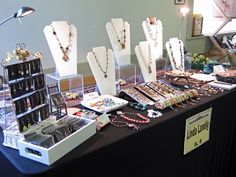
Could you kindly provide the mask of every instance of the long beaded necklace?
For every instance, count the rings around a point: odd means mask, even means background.
[[[170,54],[173,62],[176,69],[181,70],[183,70],[184,57],[182,53],[183,51],[181,42],[179,39],[179,45],[180,49],[179,47],[180,53],[180,66],[177,66],[176,59],[175,58],[172,50],[173,50],[171,43],[170,41],[169,44]]]
[[[152,62],[152,60],[150,56],[151,50],[150,49],[150,45],[148,45],[148,52],[149,56],[148,59],[145,58],[143,54],[141,46],[139,45],[138,47],[141,58],[145,64],[146,69],[147,69],[149,74],[153,73],[152,72],[151,66]]]
[[[125,113],[125,112],[119,116],[122,117],[122,118],[127,120],[131,122],[142,124],[145,124],[150,123],[150,119],[146,117],[139,113],[135,114],[136,113],[129,113],[129,114],[133,114],[142,119],[143,120],[139,120],[137,119],[131,118],[123,114],[128,114],[127,112]]]
[[[123,49],[125,48],[126,38],[126,33],[125,24],[123,20],[123,42],[121,42],[121,39],[119,37],[115,27],[112,21],[111,23],[113,28],[115,32],[116,37],[121,46],[122,50]]]
[[[104,75],[104,78],[107,78],[108,64],[108,49],[106,49],[106,66],[105,70],[102,68],[100,64],[94,51],[93,50],[93,54],[97,64],[98,64],[99,69],[101,70]]]
[[[116,127],[120,128],[127,127],[135,129],[133,130],[139,130],[137,129],[141,128],[133,123],[129,123],[124,121],[115,120],[117,119],[117,116],[115,116],[111,115],[114,117],[111,121],[111,124]]]
[[[151,24],[148,23],[150,22],[146,21],[145,21],[145,25],[148,32],[150,38],[154,43],[154,47],[157,47],[158,43],[157,41],[158,37],[158,30],[157,23]],[[150,25],[156,25],[155,26],[155,38],[154,35],[152,32]]]
[[[60,41],[54,28],[52,24],[50,25],[53,31],[53,35],[55,36],[58,43],[63,54],[62,58],[65,62],[68,61],[69,57],[68,54],[69,50],[72,45],[72,41],[71,37],[72,35],[71,31],[71,27],[69,24],[69,30],[68,43],[66,47],[63,47]]]

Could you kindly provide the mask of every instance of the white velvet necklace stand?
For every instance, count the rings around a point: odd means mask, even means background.
[[[54,21],[49,25],[45,26],[44,31],[47,41],[53,57],[56,67],[56,72],[58,72],[59,76],[62,77],[73,75],[77,75],[77,28],[73,25],[65,21]],[[53,35],[53,30],[51,26],[51,24],[54,28],[57,36],[59,40],[64,48],[68,45],[68,41],[71,40],[71,45],[68,53],[67,54],[70,60],[66,61],[62,60],[63,55],[55,35]],[[69,35],[70,29],[72,35],[69,40]]]
[[[142,41],[144,42],[139,42],[139,45],[137,46],[135,46],[135,51],[137,58],[142,74],[145,83],[146,82],[155,82],[156,80],[156,60],[152,58],[151,57],[151,53],[152,51],[148,48],[150,47],[150,43],[147,41]],[[150,66],[151,72],[149,71],[148,64],[150,61]]]
[[[181,72],[185,72],[184,57],[184,46],[182,41],[177,38],[170,38],[169,41],[166,42],[166,48],[170,61],[171,65],[173,70],[177,70]]]
[[[163,31],[162,22],[159,20],[156,21],[156,24],[150,24],[149,18],[147,18],[147,20],[142,22],[142,26],[145,36],[146,40],[150,43],[151,54],[151,58],[156,59],[156,60],[163,57]],[[148,31],[148,28],[149,26],[150,31]],[[150,35],[151,33],[152,35],[152,36]],[[147,28],[147,24],[148,26]]]
[[[130,26],[128,22],[122,20],[124,19],[121,18],[113,18],[112,17],[111,22],[107,22],[106,27],[107,32],[116,58],[116,64],[119,66],[123,65],[127,65],[131,64],[131,59],[130,40]],[[126,38],[125,47],[126,48],[122,49],[121,45],[118,41],[117,36],[123,43],[124,37],[124,29],[126,30],[125,32]]]
[[[94,48],[93,47],[93,52],[92,52],[88,52],[87,57],[88,62],[92,72],[97,84],[99,90],[102,95],[106,94],[111,95],[116,95],[115,73],[115,60],[113,51],[111,49],[107,49],[103,46],[98,47]],[[104,77],[104,73],[101,70],[106,71],[106,72],[107,77]],[[106,69],[106,67],[108,61],[108,63],[107,72]],[[108,60],[107,57],[107,50],[108,50]],[[93,53],[94,52],[96,56],[96,58],[95,59],[95,57]],[[98,63],[97,63],[96,59],[98,60]],[[100,64],[100,68],[98,64],[99,63]]]

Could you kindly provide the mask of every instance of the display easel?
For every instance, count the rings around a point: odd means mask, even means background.
[[[113,18],[112,17],[111,22],[107,22],[106,27],[107,32],[115,55],[116,76],[117,76],[116,79],[117,83],[120,78],[119,76],[121,76],[123,80],[128,84],[126,85],[136,85],[136,66],[135,64],[131,64],[131,59],[130,38],[130,26],[128,22],[123,20],[122,18]],[[127,76],[127,70],[131,71],[129,72]]]
[[[163,30],[162,23],[161,21],[156,19],[156,17],[148,17],[147,20],[142,22],[142,25],[146,40],[150,43],[151,55],[150,57],[153,59],[158,59],[163,57]]]
[[[150,43],[147,41],[142,41],[144,42],[139,42],[139,45],[135,47],[135,51],[137,58],[141,71],[144,81],[145,82],[155,82],[156,80],[156,60],[152,58],[151,57],[151,50]]]
[[[181,72],[185,72],[184,59],[184,46],[182,41],[177,38],[170,38],[169,41],[166,42],[166,48],[169,58],[172,68],[172,70],[177,70]]]
[[[83,75],[77,73],[77,28],[73,25],[65,21],[54,21],[49,25],[45,26],[44,31],[47,41],[53,57],[56,66],[56,70],[55,73],[51,73],[47,74],[47,80],[50,80],[50,82],[57,82],[60,90],[61,91],[69,90],[69,86],[65,87],[67,88],[62,88],[62,85],[65,80],[68,80],[69,83],[71,78],[72,79],[76,78],[82,82],[81,84],[78,84],[83,88]],[[64,54],[62,51],[61,46],[65,47],[63,48],[65,49],[67,45],[69,49],[66,55],[68,56],[68,60],[63,60]]]
[[[90,51],[87,55],[87,59],[90,67],[92,71],[94,77],[96,81],[100,94],[116,95],[116,91],[115,72],[115,60],[113,51],[110,49],[106,49],[106,47],[102,46],[94,48],[93,49],[91,53]]]

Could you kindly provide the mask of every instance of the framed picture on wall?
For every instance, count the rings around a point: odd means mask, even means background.
[[[203,18],[201,14],[194,14],[193,16],[192,31],[192,37],[201,36],[203,35],[202,32]]]
[[[177,5],[184,5],[185,4],[185,0],[174,0],[174,4]]]

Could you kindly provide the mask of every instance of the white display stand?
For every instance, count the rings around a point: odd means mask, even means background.
[[[67,91],[72,92],[70,91],[75,90],[75,86],[73,85],[72,87],[72,82],[76,81],[77,85],[77,91],[81,92],[78,94],[83,95],[83,90],[84,86],[83,81],[83,75],[79,74],[72,75],[68,76],[60,77],[58,74],[54,73],[49,73],[47,74],[46,75],[46,80],[47,84],[58,84],[59,90],[61,92],[65,92]]]
[[[119,83],[117,89],[119,91],[126,88],[135,86],[136,84],[136,78],[137,80],[136,73],[136,65],[134,64],[130,64],[128,65],[116,66],[116,81]],[[123,82],[124,82],[124,84],[120,83]]]
[[[47,41],[53,57],[56,67],[56,71],[60,75],[58,76],[63,77],[71,75],[76,75],[77,73],[77,28],[73,25],[65,21],[54,21],[49,25],[45,26],[44,31]],[[64,61],[62,57],[63,57],[63,54],[60,48],[60,46],[55,35],[53,33],[53,29],[54,27],[57,36],[61,44],[65,49],[70,39],[71,45],[69,48],[69,52],[67,54],[69,58],[67,61]],[[68,36],[71,31],[71,37]]]
[[[163,57],[163,32],[162,22],[160,20],[156,20],[156,23],[154,24],[150,24],[150,21],[148,17],[147,20],[142,22],[142,25],[146,40],[150,43],[151,54],[151,58],[154,59],[158,59]]]
[[[87,55],[87,59],[98,87],[100,92],[100,94],[104,95],[105,94],[112,95],[116,95],[116,91],[115,74],[115,63],[114,54],[112,50],[111,49],[107,49],[103,46],[101,46],[99,47],[93,48],[93,52],[89,52]],[[106,76],[108,77],[105,77],[105,74],[101,70],[106,71]],[[96,59],[95,57],[96,54]],[[97,57],[97,62],[96,60]],[[95,52],[95,56],[94,54]],[[107,71],[106,69],[107,67]]]
[[[151,52],[150,45],[148,41],[142,41],[144,42],[139,42],[139,45],[137,46],[135,46],[135,51],[140,68],[143,76],[144,82],[155,82],[156,80],[156,60],[151,58]]]
[[[185,70],[184,61],[184,46],[182,41],[177,38],[170,38],[169,41],[166,42],[166,48],[171,64],[173,70],[178,70],[182,72],[186,71]]]
[[[128,22],[122,20],[124,19],[120,18],[113,18],[112,17],[111,22],[107,22],[106,27],[107,32],[113,49],[116,59],[116,65],[120,66],[121,65],[127,65],[131,63],[131,59],[130,40],[130,26]],[[125,30],[125,37],[126,41],[125,44],[125,48],[122,49],[122,47],[120,43],[118,42],[117,35],[123,44],[124,38],[124,28]]]

